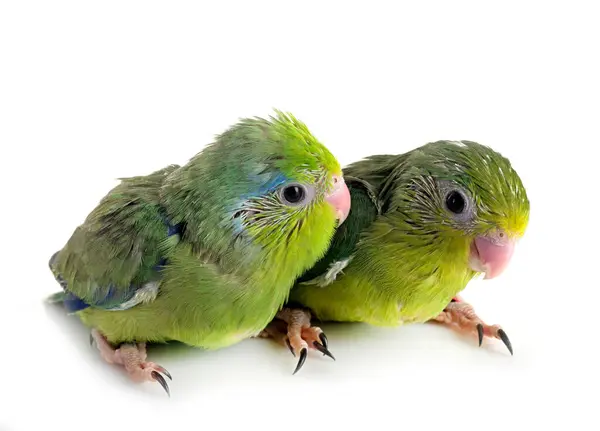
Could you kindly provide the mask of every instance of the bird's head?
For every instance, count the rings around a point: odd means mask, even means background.
[[[185,165],[170,176],[164,189],[165,202],[174,223],[185,223],[186,238],[217,259],[229,256],[226,260],[234,266],[249,268],[265,264],[267,255],[273,257],[269,261],[283,262],[280,271],[285,271],[284,262],[290,266],[289,271],[300,270],[310,265],[325,252],[337,225],[344,222],[350,210],[350,195],[344,180],[340,164],[328,149],[313,136],[306,126],[292,115],[277,111],[275,117],[242,119],[224,132]]]
[[[350,211],[350,195],[344,180],[341,167],[329,150],[315,138],[304,124],[291,115],[277,111],[277,116],[268,120],[252,119],[244,121],[230,132],[239,135],[239,140],[249,143],[247,156],[240,167],[244,174],[244,181],[240,181],[239,197],[231,207],[230,216],[238,231],[242,231],[261,243],[270,244],[281,241],[285,243],[312,231],[316,232],[320,230],[319,226],[333,226],[343,223]]]
[[[407,218],[407,226],[417,234],[433,235],[439,238],[460,237],[468,242],[468,264],[473,271],[485,273],[485,278],[493,278],[502,273],[510,261],[517,241],[524,235],[529,219],[530,204],[522,181],[507,159],[489,147],[470,141],[438,141],[423,146],[411,152],[393,176],[398,187],[394,187],[389,204]]]

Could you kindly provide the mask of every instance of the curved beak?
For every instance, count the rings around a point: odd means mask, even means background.
[[[333,206],[337,216],[339,226],[346,220],[350,210],[351,200],[350,193],[342,176],[337,176],[333,176],[334,185],[333,190],[324,198],[328,203]]]
[[[469,262],[471,269],[477,272],[481,272],[485,273],[485,279],[491,279],[500,275],[506,268],[510,262],[514,251],[516,240],[510,237],[501,230],[491,235],[482,236],[476,237],[471,246]]]

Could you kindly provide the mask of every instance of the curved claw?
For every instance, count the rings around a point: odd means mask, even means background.
[[[508,349],[511,355],[513,355],[513,351],[511,343],[508,337],[503,329],[499,329],[497,332],[498,335]]]
[[[93,348],[94,342],[95,341],[92,333],[90,333],[89,338],[90,346],[92,346]]]
[[[322,334],[319,334],[319,339],[320,339],[322,344],[325,349],[327,349],[328,345],[328,340],[325,334],[324,333],[320,333]]]
[[[482,344],[484,333],[484,329],[482,324],[480,322],[478,325],[477,323],[477,328],[479,345],[480,347]]]
[[[289,338],[286,338],[285,341],[290,351],[294,357],[296,356],[289,340]]]
[[[335,358],[327,348],[327,347],[315,341],[313,343],[314,347],[324,355],[329,357],[335,361]]]
[[[163,388],[166,392],[169,397],[170,397],[170,390],[166,381],[163,376],[156,371],[152,371],[151,375]]]
[[[173,380],[171,375],[164,367],[160,366],[155,366],[156,370],[163,374],[165,374],[171,381]]]
[[[306,348],[302,348],[301,352],[300,353],[300,357],[296,368],[292,375],[295,375],[302,367],[307,357],[308,351]]]

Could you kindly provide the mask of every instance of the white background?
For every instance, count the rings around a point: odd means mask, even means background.
[[[0,12],[1,259],[0,430],[31,430],[54,426],[63,430],[148,429],[225,429],[236,427],[284,430],[393,429],[508,429],[524,427],[568,426],[578,430],[598,429],[598,274],[598,156],[600,108],[599,15],[590,2],[388,2],[210,2],[37,1],[3,1]],[[512,160],[527,187],[532,207],[530,226],[510,268],[498,280],[473,282],[463,294],[488,323],[501,323],[514,343],[514,358],[496,341],[477,348],[476,340],[430,324],[391,329],[354,325],[325,325],[336,363],[313,353],[298,376],[291,376],[295,363],[289,352],[266,340],[248,340],[220,352],[164,348],[150,350],[151,357],[174,375],[170,400],[157,384],[132,385],[120,369],[106,365],[88,344],[88,332],[78,322],[46,309],[41,300],[58,289],[46,262],[119,177],[148,173],[169,163],[183,163],[241,116],[268,115],[273,107],[294,112],[345,164],[374,153],[399,153],[437,139],[469,139],[490,145]]]

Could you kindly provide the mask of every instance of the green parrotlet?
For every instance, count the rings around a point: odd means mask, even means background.
[[[487,279],[499,276],[510,262],[516,243],[524,234],[529,221],[530,204],[524,185],[508,159],[487,146],[469,141],[437,141],[398,155],[376,155],[351,164],[343,170],[351,195],[351,209],[347,220],[337,231],[327,253],[315,266],[300,277],[290,295],[290,302],[260,335],[293,345],[299,345],[320,350],[321,329],[310,325],[311,315],[322,321],[361,322],[381,326],[392,326],[433,320],[478,335],[480,346],[484,336],[502,339],[512,355],[512,346],[505,332],[499,325],[486,325],[458,295],[476,275],[483,273]]]
[[[92,329],[92,337],[106,362],[123,365],[130,377],[137,381],[157,381],[170,393],[163,375],[172,377],[161,365],[146,361],[146,343],[179,342],[208,349],[222,348],[258,334],[272,319],[286,301],[294,280],[324,255],[337,225],[343,223],[349,211],[350,197],[339,163],[329,150],[312,135],[307,126],[291,115],[278,112],[268,119],[246,118],[232,126],[183,166],[171,165],[145,176],[126,178],[106,195],[74,232],[63,248],[51,257],[49,265],[63,291],[51,296],[49,301],[61,303]]]

